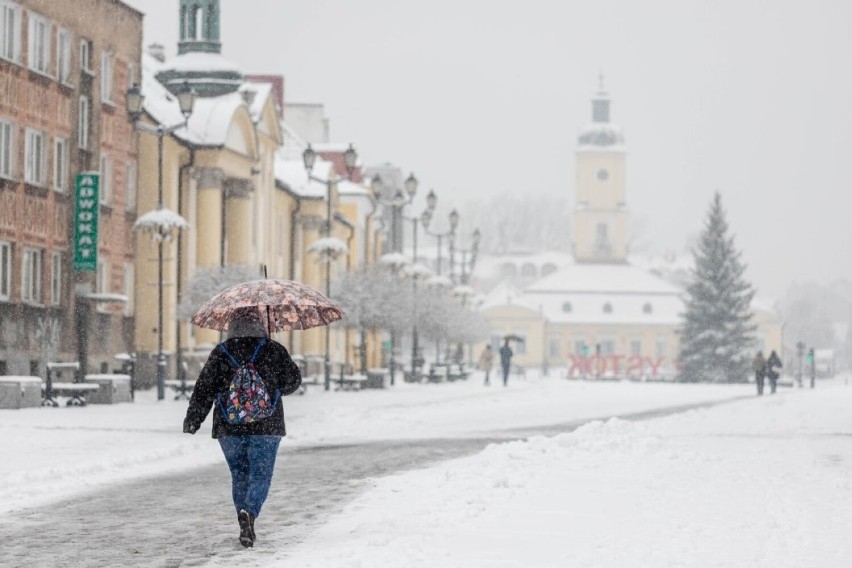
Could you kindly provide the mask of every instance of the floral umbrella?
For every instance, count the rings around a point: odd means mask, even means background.
[[[342,309],[317,290],[304,284],[292,281],[273,279],[264,279],[237,284],[222,291],[201,306],[191,320],[196,326],[227,331],[230,320],[256,316],[259,321],[264,321],[270,333],[289,330],[302,330],[322,326],[341,319],[344,314]]]

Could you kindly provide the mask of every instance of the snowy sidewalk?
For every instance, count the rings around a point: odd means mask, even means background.
[[[430,468],[375,480],[373,489],[362,495],[302,545],[244,566],[298,566],[302,568],[428,567],[432,568],[559,567],[653,568],[658,567],[847,568],[852,556],[852,390],[838,382],[812,390],[794,390],[640,423],[615,420],[591,423],[569,434],[494,445],[480,454],[443,463]]]
[[[555,376],[512,381],[507,389],[501,386],[483,387],[479,372],[468,381],[435,385],[400,384],[392,389],[356,392],[323,392],[315,388],[302,397],[292,396],[284,399],[288,436],[283,447],[370,441],[483,436],[498,430],[539,426],[752,394],[750,386],[738,386],[568,382]],[[187,401],[156,401],[152,391],[138,393],[136,403],[107,406],[46,408],[0,411],[0,435],[5,455],[15,458],[0,460],[0,512],[36,506],[121,481],[134,480],[161,473],[188,471],[209,464],[219,464],[223,461],[217,444],[210,439],[210,417],[195,437],[180,432]]]

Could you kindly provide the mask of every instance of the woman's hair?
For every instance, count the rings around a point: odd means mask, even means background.
[[[229,322],[227,333],[227,339],[238,337],[266,337],[268,334],[265,326],[261,319],[258,309],[250,309],[236,314],[234,319]]]

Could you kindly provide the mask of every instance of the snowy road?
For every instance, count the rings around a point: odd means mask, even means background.
[[[213,559],[227,563],[230,555],[247,554],[236,542],[236,525],[229,500],[229,479],[226,467],[222,463],[181,474],[144,478],[49,505],[15,512],[0,520],[0,540],[3,544],[3,566],[166,567],[201,566]],[[301,542],[310,531],[338,512],[363,490],[365,480],[478,452],[490,443],[529,436],[571,431],[588,420],[579,420],[554,426],[497,432],[487,438],[457,438],[288,448],[285,442],[268,504],[257,524],[258,542],[250,553],[256,558]],[[649,418],[715,403],[702,403],[623,415],[635,419]]]

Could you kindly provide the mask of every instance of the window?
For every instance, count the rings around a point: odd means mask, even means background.
[[[661,336],[656,338],[656,357],[667,357],[667,342],[665,337]]]
[[[68,191],[69,163],[69,149],[67,139],[56,137],[54,140],[53,182],[55,191],[64,192]]]
[[[11,294],[11,282],[12,274],[11,270],[12,260],[12,249],[10,243],[0,241],[0,300],[9,301]]]
[[[135,161],[130,161],[126,163],[125,176],[125,207],[127,211],[135,211],[137,206],[137,167]]]
[[[135,275],[134,263],[126,263],[124,266],[123,282],[124,286],[123,294],[127,297],[127,301],[124,307],[124,312],[125,316],[132,316],[134,312],[134,297]]]
[[[15,154],[13,146],[13,138],[14,130],[11,123],[4,120],[0,120],[0,176],[4,177],[11,178],[13,173],[13,161]]]
[[[22,264],[22,301],[37,304],[41,303],[42,260],[43,252],[41,249],[26,247],[23,249]]]
[[[127,62],[127,73],[125,89],[129,89],[138,83],[136,76],[136,68],[133,62]]]
[[[572,312],[573,307],[571,303],[572,302],[564,302],[562,306],[562,310],[564,313],[568,313]]]
[[[80,66],[82,70],[92,74],[91,62],[92,46],[92,42],[87,39],[81,39],[80,44]]]
[[[41,131],[27,128],[26,133],[25,156],[25,182],[41,186],[45,184],[45,134]]]
[[[101,154],[100,161],[100,203],[105,204],[110,202],[111,195],[112,169],[111,160],[109,156],[105,154]]]
[[[51,296],[50,303],[53,305],[58,305],[61,303],[62,293],[62,254],[58,252],[53,252],[51,256]]]
[[[630,341],[630,354],[633,356],[641,356],[642,352],[642,343],[641,339],[635,338]]]
[[[646,314],[650,314],[653,312],[653,308],[651,303],[647,303],[643,305],[643,313]]]
[[[78,146],[82,149],[88,149],[89,145],[89,99],[85,96],[81,96],[79,100],[78,127]]]
[[[576,338],[574,342],[574,355],[587,355],[587,348],[585,340],[582,338]]]
[[[21,58],[21,11],[19,6],[13,3],[4,0],[0,0],[0,57],[19,63]]]
[[[608,302],[603,305],[603,312],[609,314],[613,312],[613,307],[611,303]]]
[[[615,353],[615,343],[614,339],[610,338],[601,338],[601,339],[598,345],[600,349],[599,353],[602,355],[610,355]]]
[[[62,83],[67,84],[71,84],[71,69],[72,47],[72,35],[69,29],[59,28],[57,38],[57,80]]]
[[[557,359],[561,356],[561,334],[550,334],[549,336],[548,349],[549,357]]]
[[[109,265],[107,261],[99,258],[97,267],[96,284],[96,292],[100,294],[105,294],[110,293],[109,272]]]
[[[102,54],[101,63],[101,100],[108,103],[112,101],[112,55],[108,52],[104,51]]]
[[[48,74],[50,69],[51,41],[50,33],[51,29],[51,25],[49,21],[43,17],[30,12],[29,23],[29,68],[43,74]]]

